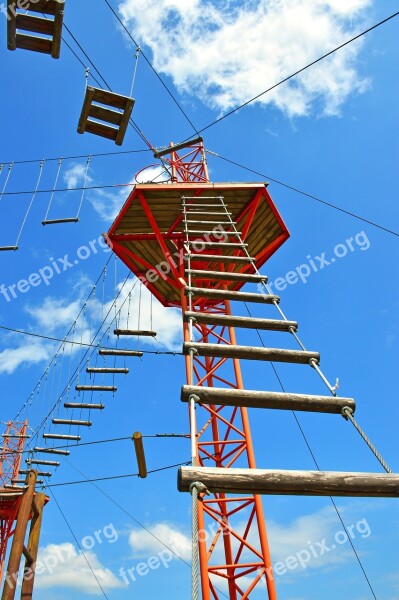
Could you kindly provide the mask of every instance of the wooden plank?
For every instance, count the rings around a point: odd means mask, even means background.
[[[17,29],[23,30],[42,34],[52,36],[53,32],[53,21],[48,19],[22,14],[18,14],[16,19],[16,23]]]
[[[135,432],[132,437],[134,443],[136,455],[139,471],[139,478],[146,478],[148,473],[147,474],[147,469],[142,436],[141,432]]]
[[[16,46],[21,49],[43,53],[47,54],[51,54],[52,48],[52,41],[49,39],[26,35],[17,33],[16,38]]]
[[[117,391],[117,387],[113,386],[95,385],[76,385],[75,387],[76,391],[100,391],[111,392],[115,392]]]
[[[252,329],[280,331],[289,331],[291,327],[294,331],[298,331],[298,323],[293,321],[289,321],[270,319],[254,318],[223,315],[194,312],[187,311],[184,315],[184,321],[187,323],[190,317],[194,317],[197,323],[203,324],[227,326]]]
[[[267,276],[251,274],[242,273],[238,273],[218,271],[212,271],[193,269],[187,269],[186,272],[187,275],[191,275],[196,278],[207,280],[211,279],[233,281],[239,281],[251,283],[266,283],[268,279]]]
[[[319,353],[310,351],[277,349],[275,348],[257,348],[250,346],[241,346],[188,342],[183,343],[183,351],[185,355],[189,354],[190,349],[194,349],[200,356],[233,358],[255,360],[302,364],[310,364],[310,360],[314,360],[318,363],[320,359]]]
[[[191,395],[195,395],[199,397],[201,404],[231,406],[268,409],[289,410],[326,413],[331,414],[342,414],[343,407],[349,407],[354,412],[356,408],[356,404],[354,399],[342,397],[322,396],[298,394],[286,393],[245,390],[191,386],[186,385],[182,387],[181,394],[181,402],[188,402]]]
[[[123,143],[131,115],[133,109],[134,103],[134,99],[127,99],[123,116],[120,125],[118,134],[115,141],[116,145],[121,146]]]
[[[60,57],[61,44],[62,38],[62,31],[64,15],[64,3],[59,3],[59,7],[55,6],[55,14],[53,34],[52,58],[57,59]]]
[[[105,125],[89,120],[87,120],[85,131],[89,133],[115,141],[118,134],[118,130],[112,127]]]
[[[16,38],[16,18],[13,11],[13,1],[8,0],[7,7],[7,46],[10,51],[15,51],[17,47]]]
[[[196,481],[203,482],[212,493],[291,495],[312,496],[378,497],[399,497],[399,474],[344,472],[300,471],[292,471],[257,469],[186,467],[180,467],[178,477],[178,491],[187,492],[191,484]]]
[[[256,260],[245,256],[238,256],[240,257],[225,255],[220,255],[214,254],[216,255],[202,254],[191,254],[190,257],[192,262],[194,261],[196,262],[204,260],[208,260],[211,262],[231,262],[246,263],[251,262]]]
[[[94,88],[95,92],[94,98],[94,102],[106,105],[125,110],[128,102],[132,100],[131,98],[105,90],[98,88]]]
[[[121,336],[130,336],[151,337],[156,337],[157,335],[158,334],[154,331],[144,330],[137,330],[119,329],[115,329],[114,331],[114,335]]]
[[[245,302],[249,302],[271,304],[275,302],[279,302],[280,298],[279,296],[262,294],[251,293],[209,289],[210,288],[203,288],[185,287],[185,295],[187,295],[191,292],[193,292],[195,296],[203,298],[204,297],[222,300],[231,300]]]
[[[77,129],[78,133],[82,134],[85,132],[88,118],[93,100],[95,92],[95,88],[88,86],[86,90],[84,101]]]
[[[51,15],[55,16],[57,11],[64,10],[65,2],[64,0],[36,0],[29,2],[28,10],[30,11],[42,13]]]
[[[32,519],[28,541],[27,551],[29,555],[29,561],[27,557],[25,565],[24,574],[21,590],[21,597],[25,600],[32,600],[35,576],[36,564],[38,556],[39,545],[42,522],[43,509],[46,502],[46,495],[42,493],[40,494],[35,494],[32,504],[36,509],[34,516]]]
[[[122,113],[112,110],[104,108],[93,103],[90,108],[89,116],[93,118],[98,120],[107,122],[119,126],[123,115]]]

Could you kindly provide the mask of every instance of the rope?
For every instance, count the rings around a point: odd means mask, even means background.
[[[79,218],[83,203],[85,195],[87,182],[88,176],[88,172],[91,161],[91,155],[89,155],[87,160],[84,178],[84,182],[83,189],[79,206],[76,218]]]
[[[141,50],[140,46],[137,46],[135,56],[135,65],[134,70],[132,83],[131,87],[130,96],[132,99],[133,93],[138,65],[139,57]]]
[[[344,407],[342,410],[342,414],[347,421],[349,419],[373,453],[384,469],[388,473],[392,473],[391,469],[373,444],[366,434],[359,425],[353,416],[353,411],[348,407]]]
[[[34,191],[31,200],[24,218],[19,232],[17,238],[15,245],[17,248],[19,243],[23,230],[31,209],[37,193],[40,183],[42,177],[44,164],[44,160],[43,159],[40,163],[39,168],[39,174],[35,190]]]
[[[192,567],[191,565],[192,573],[192,600],[199,600],[200,563],[199,550],[199,534],[198,507],[199,500],[201,502],[200,492],[209,495],[209,492],[204,484],[200,482],[193,482],[190,486],[190,491],[192,498]]]
[[[44,221],[47,221],[50,210],[53,200],[58,182],[64,158],[60,158],[58,161],[58,169],[56,175],[55,181],[47,210],[46,215],[45,213]]]
[[[8,171],[3,187],[0,196],[0,200],[1,200],[4,194],[7,187],[10,176],[14,165],[13,161],[12,163],[9,164]],[[2,168],[3,170],[3,166],[2,164]]]

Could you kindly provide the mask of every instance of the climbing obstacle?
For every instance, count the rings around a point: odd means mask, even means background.
[[[60,55],[65,4],[65,0],[36,0],[24,3],[17,3],[13,0],[7,0],[7,34],[8,49],[14,51],[18,48],[22,49],[51,55],[53,59],[58,59]],[[43,17],[34,16],[29,14],[25,14],[23,10],[36,13],[43,13]],[[19,8],[20,4],[26,4],[25,9]],[[42,34],[42,37],[31,35],[33,33]]]
[[[78,126],[78,133],[82,134],[86,132],[109,139],[114,141],[116,145],[122,146],[134,104],[134,99],[101,89],[87,86],[84,102],[81,113]]]

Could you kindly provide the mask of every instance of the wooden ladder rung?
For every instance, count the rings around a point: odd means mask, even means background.
[[[49,448],[35,447],[32,452],[39,453],[44,453],[60,455],[68,456],[71,452],[67,450],[58,449],[54,448]]]
[[[281,301],[279,296],[263,294],[239,292],[215,289],[190,287],[185,287],[185,295],[192,293],[198,297],[205,297],[213,299],[226,300],[232,300],[244,302],[251,302],[271,304]]]
[[[157,336],[157,332],[148,330],[144,330],[114,329],[114,334],[118,336],[130,336],[151,337],[155,337]]]
[[[191,230],[191,229],[187,231],[189,235],[192,235],[197,234],[195,235],[220,236],[220,232],[219,230],[215,231],[210,230]],[[242,232],[228,231],[230,232],[224,231],[223,232],[223,236],[238,236],[242,235]]]
[[[71,218],[64,218],[47,220],[43,220],[42,222],[43,226],[56,224],[69,223],[75,223],[79,222],[79,218],[75,217]]]
[[[117,141],[116,140],[118,133],[118,129],[104,124],[89,120],[86,121],[86,122],[84,131],[113,141]]]
[[[234,256],[224,255],[214,254],[216,255],[208,254],[193,254],[191,253],[186,255],[191,261],[200,262],[206,261],[215,262],[242,262],[246,263],[250,262],[252,263],[256,259],[245,256]]]
[[[260,275],[254,274],[240,273],[219,271],[212,271],[193,269],[187,269],[186,271],[187,275],[191,275],[191,276],[205,280],[210,279],[233,281],[241,281],[249,283],[267,283],[268,279],[267,276]]]
[[[231,225],[231,221],[223,221],[217,220],[219,221],[207,220],[186,220],[187,225],[188,224],[205,225],[224,225],[228,226]]]
[[[302,364],[309,364],[314,360],[318,365],[320,358],[319,353],[310,351],[280,349],[272,348],[257,348],[249,346],[226,345],[189,342],[183,343],[183,351],[186,356],[192,348],[200,356],[233,358],[255,360]]]
[[[17,33],[16,36],[16,48],[47,54],[51,54],[52,50],[52,40],[47,38],[43,38],[29,35]]]
[[[197,467],[179,467],[178,486],[179,491],[188,492],[192,483],[198,481],[205,484],[208,489],[213,493],[289,495],[312,496],[376,497],[399,497],[399,474],[377,473],[344,472],[302,471],[292,471],[260,469]]]
[[[97,120],[108,122],[115,125],[120,125],[123,115],[123,113],[113,110],[109,109],[93,104],[90,109],[89,116]]]
[[[141,357],[143,356],[143,352],[139,351],[129,350],[103,350],[99,349],[99,355],[104,356],[112,356]]]
[[[44,433],[42,437],[45,439],[61,440],[74,441],[79,441],[81,440],[81,436],[77,435],[63,434]]]
[[[201,215],[214,215],[221,216],[219,215],[226,216],[231,216],[232,214],[231,212],[227,212],[227,214],[224,210],[216,211],[201,211],[195,210],[191,208],[187,208],[186,212],[190,215],[196,214]]]
[[[36,33],[39,33],[50,36],[52,35],[53,31],[54,22],[52,20],[33,16],[22,14],[18,14],[16,18],[16,25],[17,29],[19,29]]]
[[[86,368],[86,373],[99,374],[126,374],[130,373],[128,368],[106,367],[90,367]]]
[[[20,248],[17,246],[1,246],[0,248],[0,252],[9,251],[16,251]]]
[[[68,409],[77,409],[102,410],[106,407],[105,406],[104,404],[100,404],[80,403],[71,403],[67,402],[69,403],[64,403],[64,407]]]
[[[218,325],[261,330],[281,331],[288,332],[292,330],[296,332],[298,329],[298,323],[293,321],[289,321],[269,319],[223,315],[194,312],[187,311],[184,315],[184,321],[188,322],[190,318],[194,318],[198,324]]]
[[[217,241],[217,242],[208,241],[200,240],[193,241],[189,240],[188,244],[191,245],[200,243],[201,245],[209,248],[213,248],[217,249],[222,247],[233,248],[239,250],[244,247],[248,246],[248,244],[246,243],[237,243]]]
[[[38,477],[50,477],[54,474],[53,473],[49,472],[43,472],[39,471],[37,474]],[[26,475],[30,473],[30,470],[21,470],[20,469],[19,474],[24,475]]]
[[[64,425],[83,426],[89,427],[93,426],[91,421],[77,420],[59,419],[56,418],[52,419],[52,424],[57,425]]]
[[[64,9],[65,0],[36,0],[33,2],[29,2],[29,6],[28,10],[30,11],[42,13],[51,15],[55,16],[57,12]]]
[[[88,391],[115,392],[117,391],[117,387],[113,386],[93,385],[76,385],[75,388],[76,391]]]
[[[11,483],[14,485],[12,486],[4,486],[7,488],[11,487],[10,488],[14,486],[19,485],[25,486],[26,484],[25,480],[13,479],[12,478]],[[43,484],[45,482],[42,480],[36,480],[36,484],[39,485]],[[24,488],[20,488],[18,489],[22,489]]]
[[[210,405],[236,406],[241,407],[269,409],[288,410],[337,414],[342,414],[343,407],[348,407],[354,412],[356,408],[355,400],[351,398],[287,393],[258,391],[222,388],[218,388],[184,385],[181,391],[181,402],[189,402],[190,396],[195,395],[200,399],[200,403]]]

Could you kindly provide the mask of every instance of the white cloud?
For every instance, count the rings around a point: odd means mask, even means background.
[[[160,552],[165,549],[165,544],[177,554],[181,558],[187,561],[191,561],[191,540],[175,526],[164,523],[159,523],[148,527],[148,531],[141,529],[132,531],[129,536],[129,543],[132,549],[133,558],[147,558]]]
[[[85,181],[86,165],[84,164],[74,164],[63,173],[63,179],[69,190],[70,189],[83,186]],[[86,182],[88,184],[93,181],[88,172]]]
[[[88,197],[91,204],[102,220],[108,223],[112,223],[119,213],[131,190],[129,187],[123,187],[117,192],[113,192],[103,189],[95,190],[95,192],[91,192]]]
[[[6,348],[0,352],[0,373],[11,374],[22,365],[32,364],[31,365],[40,363],[49,359],[54,351],[54,344],[37,341],[24,343],[14,348]]]
[[[151,49],[154,67],[160,72],[171,77],[178,90],[190,97],[196,95],[207,105],[217,110],[225,111],[246,101],[345,41],[358,31],[371,0],[253,0],[243,3],[226,0],[193,0],[188,3],[183,0],[121,0],[119,8],[125,22],[137,39]],[[369,82],[357,72],[356,63],[363,41],[357,41],[289,82],[256,100],[262,105],[271,104],[291,117],[314,114],[336,115],[350,94],[364,92]]]
[[[100,587],[82,554],[78,554],[73,544],[69,543],[53,544],[48,545],[39,551],[37,570],[38,569],[35,583],[36,587],[41,589],[66,587],[81,592],[96,595],[103,595]],[[85,555],[99,582],[104,590],[109,590],[124,587],[122,582],[118,580],[112,572],[101,564],[95,553],[89,551],[85,551]]]

